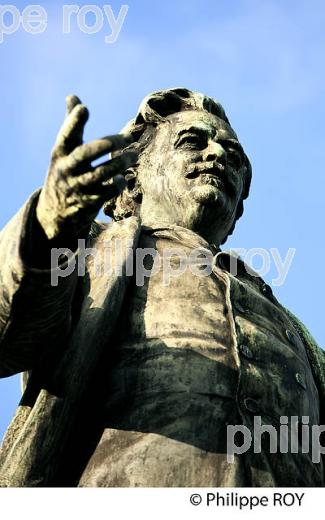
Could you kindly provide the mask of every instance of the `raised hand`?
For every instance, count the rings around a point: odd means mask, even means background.
[[[94,167],[90,164],[106,154],[126,147],[133,142],[131,136],[119,135],[109,136],[83,144],[83,136],[84,128],[89,116],[88,110],[76,96],[68,96],[67,101],[67,115],[56,140],[52,153],[47,177],[39,198],[36,213],[38,221],[49,240],[56,239],[62,236],[74,239],[86,236],[93,221],[104,202],[117,195],[123,190],[126,184],[123,174],[136,160],[138,156],[133,152],[126,152],[119,156]]]

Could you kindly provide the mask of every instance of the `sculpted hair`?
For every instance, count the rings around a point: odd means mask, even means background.
[[[164,122],[169,115],[186,110],[196,110],[209,112],[223,120],[230,126],[229,121],[221,104],[202,94],[183,88],[176,88],[155,92],[149,95],[142,101],[137,114],[123,129],[121,133],[131,133],[135,141],[122,151],[116,152],[111,157],[116,157],[126,151],[135,151],[139,157],[155,137],[160,124]],[[125,177],[127,182],[127,187],[121,195],[105,203],[103,211],[115,221],[139,214],[142,200],[142,193],[140,184],[137,177],[137,164],[127,170]],[[244,209],[243,201],[248,197],[252,173],[250,161],[245,154],[244,161],[244,186],[241,199],[238,204],[237,210],[233,225],[227,236],[232,234],[237,220],[242,216]],[[223,243],[227,240],[226,236]]]

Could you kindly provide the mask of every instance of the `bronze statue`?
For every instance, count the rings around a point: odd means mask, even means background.
[[[243,211],[243,201],[248,196],[251,178],[251,165],[220,104],[207,97],[183,88],[176,88],[147,95],[136,116],[120,134],[83,144],[83,131],[89,112],[76,96],[68,97],[68,113],[53,150],[48,174],[43,188],[35,193],[1,233],[0,377],[23,371],[26,389],[1,447],[0,486],[89,486],[104,487],[143,486],[147,487],[248,486],[324,486],[323,460],[313,461],[311,450],[301,450],[304,416],[310,427],[324,424],[325,357],[303,325],[276,300],[270,287],[237,258],[235,274],[232,270],[233,256],[220,250]],[[295,428],[299,435],[297,451],[270,453],[270,439],[264,436],[260,453],[252,447],[228,461],[227,426],[243,425],[252,433],[257,415],[263,424],[280,430],[280,418],[287,417],[290,435]],[[209,252],[215,260],[207,277],[188,269],[164,283],[163,269],[154,271],[155,261],[148,255],[143,262],[148,275],[140,285],[127,271],[131,251],[149,250],[161,258],[174,247],[189,259],[193,250]],[[81,238],[93,251],[103,252],[106,244],[112,244],[110,255],[120,262],[120,273],[99,272],[93,257],[88,256],[84,276],[71,267],[80,253]],[[57,269],[70,273],[51,283],[54,268],[51,262],[53,249],[62,251]],[[114,222],[100,223],[93,221],[102,206]],[[98,166],[91,164],[110,152],[112,157]]]

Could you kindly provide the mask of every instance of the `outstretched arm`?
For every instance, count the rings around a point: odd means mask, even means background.
[[[68,277],[60,278],[57,287],[51,284],[50,252],[52,247],[68,248],[76,252],[77,239],[87,237],[92,222],[104,202],[110,198],[116,196],[125,186],[123,173],[136,158],[133,153],[126,153],[115,159],[104,162],[100,165],[93,167],[91,162],[114,150],[127,147],[131,142],[131,138],[120,135],[102,138],[86,144],[82,143],[84,127],[88,117],[88,111],[76,96],[70,96],[67,101],[68,107],[67,116],[57,138],[51,157],[50,167],[43,189],[33,195],[25,205],[9,223],[0,234],[0,378],[19,372],[32,369],[45,353],[64,344],[71,329],[71,310],[77,284],[77,274],[74,270]]]

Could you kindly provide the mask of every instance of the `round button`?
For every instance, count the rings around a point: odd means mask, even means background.
[[[295,376],[297,383],[305,390],[307,389],[305,381],[303,377],[300,373],[296,373]]]
[[[252,413],[256,413],[259,411],[259,407],[258,403],[255,399],[249,398],[245,398],[244,401],[244,405],[247,410]]]
[[[241,344],[239,347],[239,349],[242,355],[248,359],[252,359],[254,357],[252,352],[248,346],[244,344]]]

